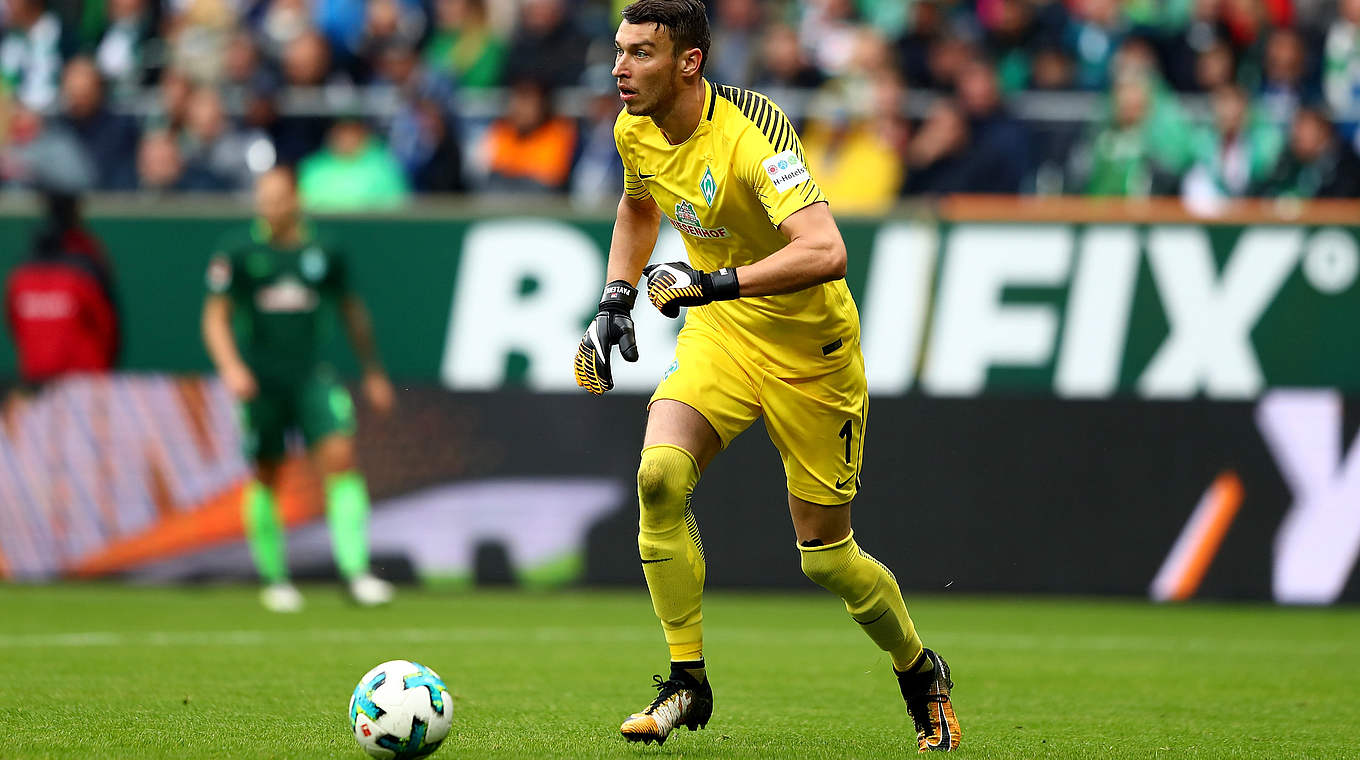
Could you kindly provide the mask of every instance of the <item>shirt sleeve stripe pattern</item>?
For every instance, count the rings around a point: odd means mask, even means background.
[[[718,85],[714,91],[720,96],[737,106],[751,123],[766,137],[776,154],[791,149],[801,161],[806,162],[802,146],[789,119],[775,104],[762,94],[726,85]],[[826,199],[816,181],[809,181],[801,191],[802,201],[806,206]],[[762,193],[758,193],[759,200],[767,210],[772,210],[771,201]]]
[[[806,161],[802,148],[787,116],[765,96],[750,90],[743,90],[727,85],[719,85],[718,90],[719,95],[736,105],[749,120],[766,136],[776,153],[792,149],[801,161]]]

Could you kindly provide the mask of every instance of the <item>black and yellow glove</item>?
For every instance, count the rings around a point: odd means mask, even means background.
[[[673,319],[678,316],[680,307],[699,306],[715,301],[737,299],[741,293],[735,269],[723,268],[711,273],[699,271],[682,262],[648,265],[642,272],[648,278],[647,291],[649,299],[662,314]]]
[[[615,280],[606,285],[599,308],[599,312],[591,322],[579,346],[575,359],[575,378],[578,385],[598,396],[614,387],[610,362],[612,349],[616,344],[625,361],[636,362],[638,358],[631,310],[636,301],[637,289],[622,280]]]

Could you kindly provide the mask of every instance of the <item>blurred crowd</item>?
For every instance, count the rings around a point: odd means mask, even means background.
[[[552,193],[594,204],[617,196],[623,180],[611,133],[619,104],[610,74],[619,0],[2,0],[0,24],[0,185],[76,191],[237,192],[274,164],[296,166],[305,204],[318,210],[394,208],[420,193]],[[839,209],[874,212],[910,195],[959,192],[1173,196],[1206,201],[1243,196],[1360,197],[1355,121],[1360,113],[1360,0],[710,0],[714,32],[708,79],[770,92],[798,118],[811,167]],[[491,100],[490,112],[466,107]]]

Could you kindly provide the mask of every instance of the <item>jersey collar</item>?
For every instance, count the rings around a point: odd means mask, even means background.
[[[275,247],[272,238],[272,232],[269,224],[265,219],[258,217],[253,220],[251,227],[251,238],[257,244]],[[313,241],[315,236],[310,222],[304,219],[299,226],[299,247]]]

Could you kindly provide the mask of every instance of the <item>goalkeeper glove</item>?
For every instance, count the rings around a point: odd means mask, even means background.
[[[599,308],[599,312],[591,322],[579,346],[575,359],[575,377],[577,384],[597,396],[614,387],[610,363],[612,348],[617,345],[623,358],[631,363],[638,360],[633,321],[630,315],[638,290],[622,280],[615,280],[606,285]]]
[[[647,294],[653,305],[667,317],[674,318],[678,316],[680,306],[698,306],[721,300],[737,299],[740,295],[736,272],[734,268],[723,268],[711,273],[698,271],[682,261],[662,264],[653,264],[644,268],[643,273],[648,279]]]

